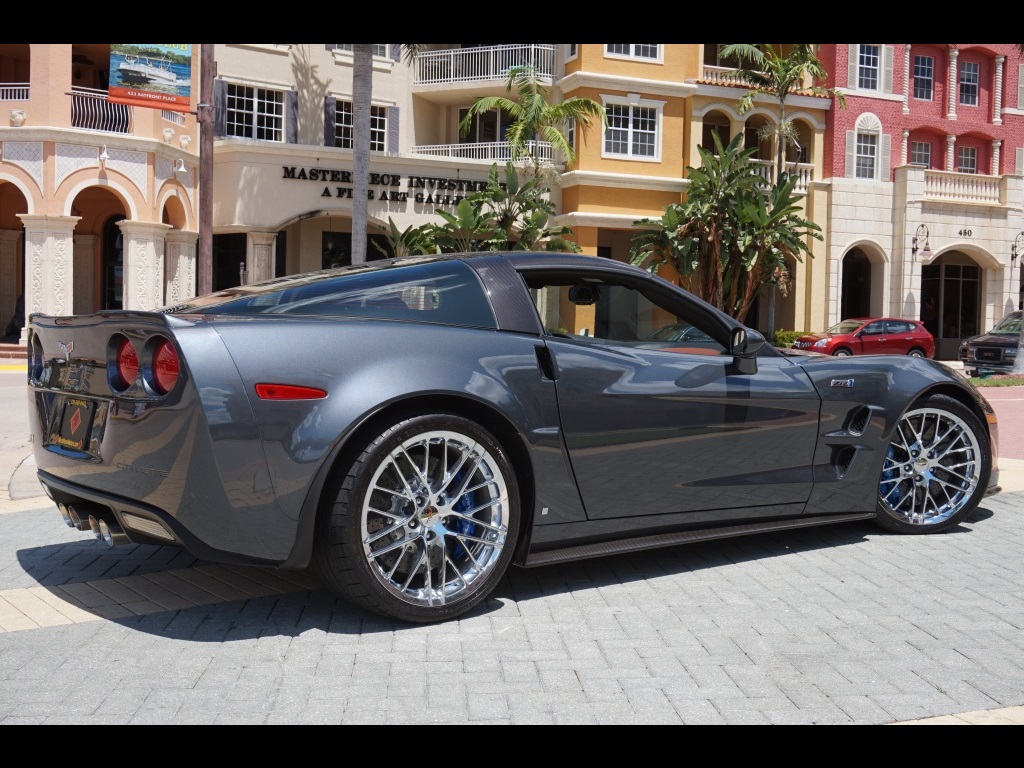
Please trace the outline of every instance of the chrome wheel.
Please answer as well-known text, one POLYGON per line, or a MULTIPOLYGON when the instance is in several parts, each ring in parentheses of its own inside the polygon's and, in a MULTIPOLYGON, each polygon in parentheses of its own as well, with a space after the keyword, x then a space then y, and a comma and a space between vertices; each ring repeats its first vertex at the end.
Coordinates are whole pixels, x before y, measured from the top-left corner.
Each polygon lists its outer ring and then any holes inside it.
POLYGON ((879 503, 883 515, 899 524, 900 528, 947 527, 973 510, 982 494, 989 472, 986 437, 973 414, 951 399, 941 398, 951 404, 924 405, 908 411, 899 422, 885 457, 879 487, 879 503))
POLYGON ((468 436, 452 431, 432 431, 403 441, 382 460, 371 478, 371 491, 364 499, 361 513, 363 550, 374 575, 389 592, 412 605, 441 606, 470 594, 486 582, 504 548, 508 534, 510 508, 506 480, 496 460, 486 448, 468 436))

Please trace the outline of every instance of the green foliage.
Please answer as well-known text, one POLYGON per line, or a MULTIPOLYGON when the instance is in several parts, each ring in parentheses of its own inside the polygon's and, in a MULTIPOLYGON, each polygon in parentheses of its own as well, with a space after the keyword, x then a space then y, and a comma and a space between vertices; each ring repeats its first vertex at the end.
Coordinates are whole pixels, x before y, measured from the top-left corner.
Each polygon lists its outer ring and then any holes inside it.
POLYGON ((572 123, 579 124, 581 132, 587 130, 595 119, 607 124, 606 110, 601 103, 585 97, 573 97, 556 104, 549 104, 549 90, 539 83, 533 67, 521 66, 508 69, 506 92, 516 96, 489 96, 476 99, 460 123, 460 132, 463 137, 468 135, 474 117, 493 110, 500 110, 509 116, 512 122, 505 135, 513 161, 528 157, 536 169, 542 161, 534 152, 534 142, 538 140, 547 141, 570 164, 575 158, 575 152, 564 129, 572 123))
POLYGON ((774 284, 786 290, 789 278, 787 260, 802 261, 802 253, 810 254, 807 237, 822 239, 819 226, 799 216, 799 199, 794 193, 795 180, 782 173, 777 184, 768 189, 749 161, 756 149, 741 149, 743 135, 737 135, 724 148, 718 134, 712 134, 716 151, 698 148, 703 163, 700 168, 687 167, 690 182, 685 203, 669 206, 660 220, 641 219, 633 225, 644 230, 633 236, 631 262, 655 272, 666 263, 675 268, 687 289, 736 318, 744 318, 763 285, 774 284))
POLYGON ((394 221, 389 217, 388 221, 389 227, 384 233, 384 237, 387 243, 387 249, 373 240, 373 245, 386 257, 401 257, 431 253, 434 249, 431 239, 422 227, 409 226, 404 231, 400 231, 394 221))
POLYGON ((791 347, 795 340, 801 336, 806 335, 807 331, 793 331, 778 329, 774 331, 773 341, 773 345, 777 347, 791 347))

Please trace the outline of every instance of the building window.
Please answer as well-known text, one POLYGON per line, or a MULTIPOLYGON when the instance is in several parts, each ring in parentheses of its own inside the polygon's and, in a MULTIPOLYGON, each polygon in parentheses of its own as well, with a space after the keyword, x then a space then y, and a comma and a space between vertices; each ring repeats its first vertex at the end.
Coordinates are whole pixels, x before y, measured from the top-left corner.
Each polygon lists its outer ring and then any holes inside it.
MULTIPOLYGON (((335 147, 354 149, 354 114, 352 102, 338 100, 336 104, 335 137, 335 147)), ((370 106, 370 151, 381 152, 385 151, 387 130, 387 108, 379 106, 370 106)))
POLYGON ((964 173, 977 174, 977 148, 973 147, 959 147, 957 150, 957 172, 964 173))
POLYGON ((879 86, 880 58, 880 45, 859 45, 858 88, 866 90, 878 90, 879 86))
POLYGON ((914 61, 914 77, 913 94, 915 99, 926 100, 930 101, 933 97, 934 71, 934 59, 929 56, 915 56, 914 61))
POLYGON ((872 179, 876 178, 876 168, 878 153, 878 135, 873 133, 859 133, 856 138, 856 157, 855 161, 857 178, 872 179))
POLYGON ((974 62, 966 62, 961 62, 960 71, 959 102, 961 105, 978 106, 979 63, 974 62))
POLYGON ((658 159, 658 109, 653 107, 611 103, 605 105, 608 121, 604 141, 604 154, 635 159, 658 159))
MULTIPOLYGON (((372 47, 373 56, 385 58, 388 57, 390 45, 388 44, 374 44, 372 47)), ((353 53, 354 44, 337 44, 337 49, 352 53, 353 53)))
POLYGON ((226 135, 233 137, 251 138, 267 141, 282 142, 284 123, 284 92, 228 83, 226 102, 226 135))
POLYGON ((911 142, 910 159, 910 164, 930 169, 931 166, 931 144, 927 142, 915 141, 911 142))
POLYGON ((569 60, 576 58, 578 51, 578 44, 566 44, 566 59, 569 60))
POLYGON ((657 60, 659 57, 659 45, 655 44, 606 44, 606 53, 611 56, 643 59, 646 60, 657 60))

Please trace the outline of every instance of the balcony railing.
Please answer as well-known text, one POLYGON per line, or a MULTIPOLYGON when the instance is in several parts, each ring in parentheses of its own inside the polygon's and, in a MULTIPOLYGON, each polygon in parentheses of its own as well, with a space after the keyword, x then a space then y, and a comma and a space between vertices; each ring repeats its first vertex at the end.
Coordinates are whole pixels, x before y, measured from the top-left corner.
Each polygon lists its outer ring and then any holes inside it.
POLYGON ((133 108, 129 105, 107 102, 107 91, 73 86, 71 95, 72 101, 72 127, 90 130, 112 133, 131 134, 133 130, 133 108))
MULTIPOLYGON (((434 145, 421 145, 413 148, 413 153, 440 157, 477 160, 493 162, 505 162, 512 159, 511 149, 507 142, 481 142, 434 145)), ((552 145, 547 142, 528 142, 527 147, 532 157, 536 158, 544 164, 553 164, 553 157, 554 153, 552 145)))
POLYGON ((521 66, 531 66, 539 79, 554 79, 554 46, 537 44, 501 45, 419 52, 415 60, 415 85, 495 80, 504 81, 510 68, 521 66))
POLYGON ((0 83, 0 101, 25 101, 29 100, 30 89, 28 83, 0 83))
POLYGON ((975 174, 929 170, 925 170, 924 178, 925 184, 924 196, 929 198, 936 199, 993 204, 1002 203, 1003 177, 975 174))
POLYGON ((702 80, 717 84, 733 86, 745 86, 749 87, 749 83, 741 78, 738 69, 730 67, 703 65, 702 80))
MULTIPOLYGON (((785 169, 788 174, 796 179, 793 191, 797 194, 806 194, 810 183, 813 179, 814 166, 810 163, 785 162, 785 169)), ((776 166, 776 161, 751 159, 747 162, 754 168, 755 172, 763 178, 766 186, 770 187, 775 184, 776 166)))

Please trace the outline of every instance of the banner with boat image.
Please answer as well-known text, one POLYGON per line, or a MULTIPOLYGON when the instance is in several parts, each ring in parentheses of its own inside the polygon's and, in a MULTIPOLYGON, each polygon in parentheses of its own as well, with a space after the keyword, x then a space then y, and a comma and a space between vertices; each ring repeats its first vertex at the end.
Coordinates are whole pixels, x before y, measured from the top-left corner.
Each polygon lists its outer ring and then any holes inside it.
POLYGON ((192 44, 111 44, 108 101, 118 103, 183 112, 191 112, 192 44))

